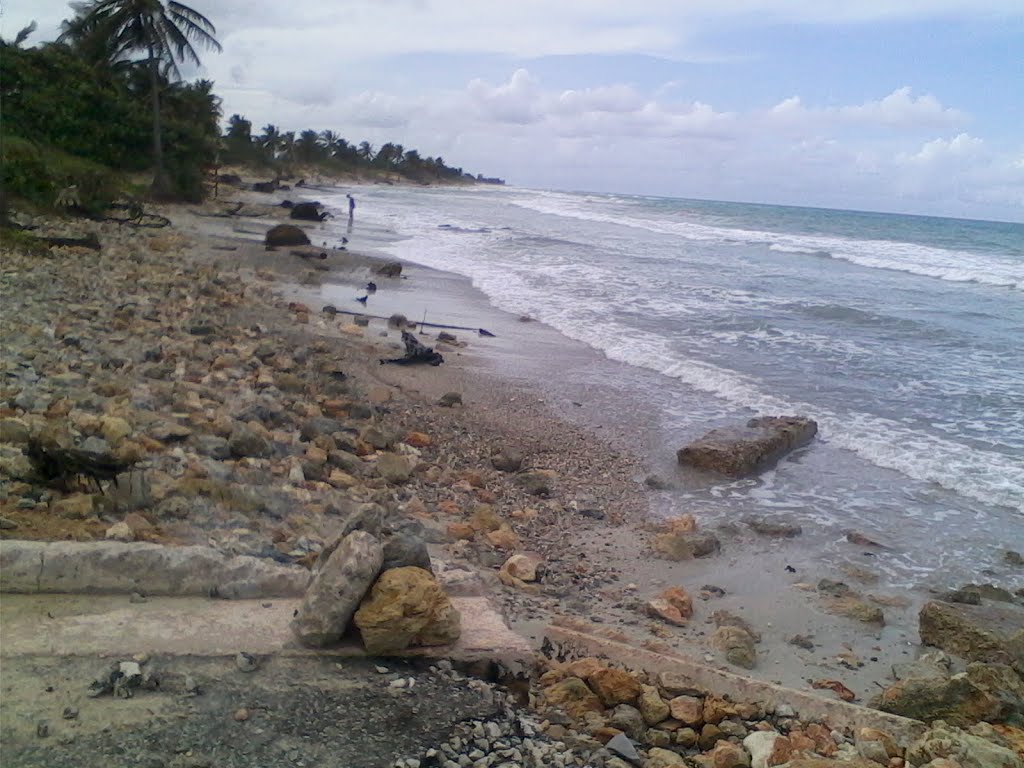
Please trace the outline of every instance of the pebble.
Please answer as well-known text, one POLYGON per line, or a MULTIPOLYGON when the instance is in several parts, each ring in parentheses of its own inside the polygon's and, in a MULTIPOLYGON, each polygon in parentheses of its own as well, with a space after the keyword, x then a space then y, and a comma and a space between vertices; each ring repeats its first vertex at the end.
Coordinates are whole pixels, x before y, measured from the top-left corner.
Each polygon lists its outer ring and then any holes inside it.
POLYGON ((73 706, 69 706, 65 707, 62 713, 62 718, 68 720, 73 720, 77 719, 79 715, 79 709, 73 706))
POLYGON ((246 708, 240 708, 234 712, 233 719, 237 722, 242 722, 247 721, 250 717, 250 711, 246 708))

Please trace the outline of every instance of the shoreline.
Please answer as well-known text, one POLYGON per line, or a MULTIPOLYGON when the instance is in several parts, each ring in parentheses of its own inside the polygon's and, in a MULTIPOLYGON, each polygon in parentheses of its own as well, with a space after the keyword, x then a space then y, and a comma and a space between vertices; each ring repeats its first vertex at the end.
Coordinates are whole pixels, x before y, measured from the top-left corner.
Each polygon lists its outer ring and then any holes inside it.
MULTIPOLYGON (((358 251, 331 251, 324 271, 284 249, 269 253, 253 238, 285 216, 263 196, 243 200, 258 217, 203 218, 194 211, 216 211, 222 203, 164 211, 174 222, 173 232, 148 235, 143 253, 132 253, 141 238, 98 226, 115 243, 102 258, 139 279, 139 286, 119 284, 112 293, 170 313, 163 322, 169 348, 200 350, 211 326, 215 349, 204 357, 209 370, 191 370, 187 355, 167 360, 166 381, 141 386, 129 370, 120 389, 108 380, 107 415, 127 420, 156 468, 152 498, 165 494, 153 508, 179 496, 171 489, 189 483, 197 491, 185 518, 152 512, 136 538, 174 544, 207 539, 228 553, 259 545, 308 565, 343 520, 332 506, 371 501, 424 524, 432 556, 456 570, 470 568, 517 629, 538 645, 549 622, 569 622, 618 635, 647 650, 677 650, 725 670, 809 691, 808 678, 837 677, 864 702, 896 663, 913 660, 917 637, 905 626, 881 630, 823 612, 808 577, 813 571, 767 579, 801 558, 801 540, 764 539, 742 530, 718 531, 724 551, 709 558, 671 562, 654 557, 651 542, 662 529, 651 519, 647 461, 641 437, 623 428, 600 434, 576 415, 569 393, 545 388, 529 376, 511 377, 496 359, 513 339, 469 339, 468 346, 437 344, 447 360, 441 368, 381 366, 376 361, 397 346, 397 333, 376 320, 363 327, 321 313, 313 278, 351 289, 363 284, 380 257, 358 251), (242 412, 255 417, 263 390, 304 419, 367 411, 395 436, 421 433, 429 439, 415 454, 422 463, 406 484, 395 487, 363 474, 352 484, 312 466, 311 449, 296 434, 300 421, 272 411, 259 436, 289 449, 287 455, 216 463, 159 437, 153 400, 196 435, 215 432, 235 386, 240 387, 242 412), (715 628, 739 617, 760 634, 755 670, 738 670, 709 642, 715 628), (649 615, 646 602, 672 585, 684 587, 695 599, 695 617, 678 628, 649 615), (525 456, 524 469, 554 472, 552 492, 533 496, 512 475, 492 467, 491 456, 510 446, 525 456), (524 587, 500 585, 496 571, 513 551, 539 553, 548 571, 539 584, 524 587), (451 526, 491 515, 506 526, 453 535, 451 526), (236 358, 257 353, 263 343, 281 362, 248 370, 236 358), (328 390, 323 366, 341 366, 346 386, 328 390), (462 406, 440 408, 437 400, 448 391, 462 395, 462 406), (796 651, 789 636, 811 637, 814 650, 796 651), (251 494, 272 487, 279 496, 256 503, 251 494), (180 306, 152 300, 161 285, 180 306), (207 500, 227 495, 228 509, 207 500), (502 529, 513 537, 490 537, 502 529)), ((56 318, 53 333, 69 349, 55 358, 71 387, 83 386, 73 364, 83 328, 100 335, 100 342, 130 346, 132 323, 106 328, 92 318, 117 321, 117 307, 88 304, 104 296, 102 281, 80 273, 78 289, 93 291, 84 305, 56 318)), ((3 531, 6 538, 32 532, 26 520, 64 500, 17 495, 4 498, 4 515, 19 527, 3 531)), ((99 537, 122 514, 102 507, 95 517, 63 518, 57 537, 99 537)), ((465 301, 469 281, 433 271, 428 279, 450 286, 450 298, 465 301)), ((43 287, 46 273, 26 278, 27 258, 10 273, 25 286, 43 287)), ((40 319, 41 308, 21 296, 26 328, 40 319)), ((577 348, 582 365, 592 365, 597 355, 566 339, 560 349, 577 348)), ((66 412, 86 432, 91 421, 71 401, 66 412)), ((417 293, 417 265, 402 289, 417 293)), ((558 334, 526 323, 523 334, 558 334)), ((92 263, 90 254, 73 254, 84 270, 92 263)), ((25 399, 32 413, 57 412, 25 399)), ((63 269, 52 261, 43 264, 53 278, 63 269)), ((889 604, 886 615, 909 610, 889 604)), ((381 297, 390 289, 382 278, 381 297)))

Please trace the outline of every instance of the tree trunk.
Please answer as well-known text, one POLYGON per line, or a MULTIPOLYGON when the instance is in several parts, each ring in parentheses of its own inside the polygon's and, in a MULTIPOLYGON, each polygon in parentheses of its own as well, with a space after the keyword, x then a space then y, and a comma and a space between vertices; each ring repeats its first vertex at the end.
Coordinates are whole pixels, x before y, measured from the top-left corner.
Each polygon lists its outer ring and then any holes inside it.
POLYGON ((153 148, 154 177, 152 184, 152 191, 157 198, 169 196, 171 191, 170 182, 164 169, 159 92, 159 60, 154 56, 153 46, 148 47, 148 61, 151 85, 153 148))

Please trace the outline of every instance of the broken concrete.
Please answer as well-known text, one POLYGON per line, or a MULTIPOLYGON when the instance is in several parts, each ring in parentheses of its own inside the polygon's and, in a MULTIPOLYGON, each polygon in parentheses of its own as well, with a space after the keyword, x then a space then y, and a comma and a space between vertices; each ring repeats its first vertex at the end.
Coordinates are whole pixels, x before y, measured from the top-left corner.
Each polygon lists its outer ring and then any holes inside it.
POLYGON ((150 543, 94 542, 48 542, 5 540, 0 543, 0 591, 7 593, 38 594, 43 593, 140 594, 154 596, 201 596, 235 599, 300 596, 304 593, 310 577, 309 571, 297 566, 279 564, 271 560, 247 556, 229 556, 211 548, 198 546, 170 547, 150 543))
POLYGON ((764 417, 752 419, 744 426, 716 429, 677 451, 678 463, 732 477, 741 477, 754 474, 770 467, 786 454, 811 442, 817 432, 817 422, 805 417, 785 416, 781 417, 764 417))

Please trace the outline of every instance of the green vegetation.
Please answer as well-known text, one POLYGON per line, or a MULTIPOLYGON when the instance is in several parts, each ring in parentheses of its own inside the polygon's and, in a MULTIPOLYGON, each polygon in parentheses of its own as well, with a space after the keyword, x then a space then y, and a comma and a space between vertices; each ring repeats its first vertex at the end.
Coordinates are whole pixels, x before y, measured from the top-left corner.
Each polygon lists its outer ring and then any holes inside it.
POLYGON ((0 101, 3 105, 0 139, 1 180, 0 219, 9 196, 38 207, 72 206, 94 215, 103 211, 116 197, 140 191, 129 175, 152 170, 153 180, 147 194, 160 199, 201 200, 211 172, 222 164, 240 164, 281 177, 313 169, 329 174, 355 174, 369 178, 387 178, 396 175, 421 183, 471 181, 502 183, 447 166, 441 157, 421 157, 419 151, 388 142, 376 150, 369 142, 351 143, 333 130, 286 132, 271 124, 254 136, 250 121, 233 114, 222 137, 220 103, 211 81, 180 82, 179 62, 200 63, 196 47, 220 50, 213 25, 203 14, 172 0, 91 0, 72 4, 74 15, 63 23, 60 39, 30 48, 21 47, 35 26, 26 27, 12 42, 0 40, 0 101))
POLYGON ((315 169, 326 173, 355 174, 369 178, 386 177, 392 173, 419 183, 474 181, 503 184, 500 179, 486 179, 465 174, 463 169, 448 167, 441 157, 422 157, 416 149, 407 150, 400 144, 386 143, 376 150, 367 140, 356 145, 332 130, 316 131, 311 129, 303 130, 296 136, 295 132, 282 132, 277 125, 267 124, 259 135, 253 135, 252 123, 240 114, 229 117, 221 158, 224 163, 267 169, 283 176, 294 176, 302 169, 315 169))

